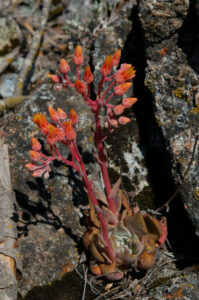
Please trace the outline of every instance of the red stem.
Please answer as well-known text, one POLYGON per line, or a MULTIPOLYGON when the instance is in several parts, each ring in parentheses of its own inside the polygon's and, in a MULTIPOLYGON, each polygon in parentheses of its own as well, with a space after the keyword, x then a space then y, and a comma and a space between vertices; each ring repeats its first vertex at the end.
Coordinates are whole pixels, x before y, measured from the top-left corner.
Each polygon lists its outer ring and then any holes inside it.
POLYGON ((108 206, 111 211, 117 216, 114 200, 113 198, 110 198, 110 193, 112 188, 111 185, 107 168, 107 159, 104 153, 104 149, 102 141, 103 138, 101 134, 101 125, 99 115, 99 110, 95 113, 96 131, 95 138, 96 144, 98 151, 99 160, 104 183, 108 202, 108 206))
POLYGON ((102 227, 102 231, 104 240, 106 245, 106 250, 109 257, 112 262, 116 259, 115 258, 114 253, 110 244, 109 238, 108 235, 108 223, 105 218, 96 198, 92 188, 92 185, 89 180, 87 175, 85 167, 78 150, 76 145, 74 141, 73 143, 73 148, 79 158, 79 162, 83 178, 84 183, 86 187, 88 195, 90 198, 94 206, 102 227))

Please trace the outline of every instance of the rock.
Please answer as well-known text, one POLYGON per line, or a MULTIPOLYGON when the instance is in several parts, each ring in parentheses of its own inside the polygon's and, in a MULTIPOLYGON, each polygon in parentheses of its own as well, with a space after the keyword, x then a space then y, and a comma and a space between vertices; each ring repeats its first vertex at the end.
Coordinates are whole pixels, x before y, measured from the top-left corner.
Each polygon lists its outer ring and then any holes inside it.
POLYGON ((0 57, 6 54, 11 50, 20 44, 19 37, 19 28, 17 24, 13 19, 9 18, 2 17, 1 19, 0 17, 0 34, 1 38, 0 43, 0 57))
POLYGON ((15 89, 16 84, 18 77, 18 75, 13 73, 9 73, 2 75, 0 78, 0 96, 4 98, 12 96, 15 89))
POLYGON ((29 160, 30 140, 32 136, 41 137, 38 130, 32 121, 33 114, 37 112, 47 112, 47 106, 62 107, 68 114, 72 107, 76 110, 79 116, 78 129, 78 145, 82 147, 83 158, 88 160, 86 165, 94 176, 94 180, 99 182, 98 173, 98 169, 91 158, 91 144, 87 142, 91 135, 91 122, 90 113, 83 101, 75 91, 73 95, 67 90, 67 101, 66 94, 53 91, 51 84, 45 84, 35 91, 33 95, 19 106, 16 111, 7 113, 1 121, 1 139, 9 144, 10 165, 11 173, 12 185, 16 195, 17 205, 17 211, 13 217, 18 223, 18 229, 19 237, 18 242, 21 248, 21 252, 23 265, 23 276, 19 290, 20 294, 24 296, 33 286, 44 285, 62 277, 62 266, 68 261, 75 266, 79 257, 77 249, 81 236, 86 229, 80 225, 79 215, 81 215, 81 210, 78 206, 84 207, 87 203, 87 199, 80 178, 63 165, 55 165, 50 179, 46 181, 40 178, 36 179, 24 167, 29 160))
POLYGON ((161 278, 156 277, 154 281, 150 283, 149 290, 145 296, 140 297, 136 297, 137 300, 142 300, 175 299, 181 299, 181 298, 189 300, 190 299, 197 300, 199 296, 199 272, 197 267, 193 267, 191 268, 186 268, 185 270, 176 272, 169 277, 165 276, 161 278))
MULTIPOLYGON (((172 36, 161 34, 161 42, 156 45, 156 29, 147 27, 147 17, 144 25, 144 13, 142 16, 142 25, 146 36, 150 34, 153 39, 150 39, 155 43, 146 49, 147 62, 145 83, 151 92, 154 98, 155 110, 155 116, 158 124, 162 131, 167 142, 168 148, 173 158, 172 173, 176 185, 180 184, 179 178, 183 178, 189 166, 191 159, 195 140, 198 133, 198 124, 199 122, 197 96, 197 82, 199 82, 199 77, 189 65, 185 54, 178 45, 178 35, 177 33, 172 36)), ((185 209, 195 227, 197 236, 199 232, 199 211, 198 200, 199 182, 198 161, 199 159, 197 147, 195 153, 194 160, 182 185, 180 195, 183 201, 185 209)), ((175 6, 172 10, 179 9, 184 2, 178 5, 174 1, 175 6)), ((161 14, 156 21, 162 22, 161 14)), ((181 24, 185 15, 181 15, 181 24)), ((154 5, 152 11, 156 11, 154 5)), ((144 12, 141 7, 141 14, 144 12)))
POLYGON ((145 36, 146 40, 151 43, 158 43, 165 39, 169 38, 181 27, 186 16, 188 12, 189 4, 189 0, 176 0, 172 1, 160 0, 144 0, 140 1, 139 8, 139 15, 142 26, 145 36))

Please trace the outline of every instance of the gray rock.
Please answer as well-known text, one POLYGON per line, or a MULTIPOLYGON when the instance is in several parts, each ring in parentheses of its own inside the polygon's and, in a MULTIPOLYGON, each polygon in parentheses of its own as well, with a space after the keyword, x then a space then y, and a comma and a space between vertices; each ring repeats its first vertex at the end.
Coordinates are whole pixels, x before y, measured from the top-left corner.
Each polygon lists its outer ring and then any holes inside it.
POLYGON ((15 89, 16 84, 18 77, 18 75, 13 73, 9 73, 2 75, 0 78, 0 96, 4 98, 12 96, 15 89))
POLYGON ((188 300, 197 300, 199 297, 199 275, 198 268, 188 268, 182 271, 176 272, 172 275, 169 277, 165 277, 167 276, 160 278, 156 277, 156 279, 152 282, 151 283, 149 287, 149 292, 146 296, 138 297, 134 298, 137 300, 142 300, 175 299, 180 299, 182 298, 188 300))
POLYGON ((153 0, 144 0, 140 1, 139 8, 139 14, 140 20, 142 24, 142 28, 143 28, 146 40, 153 43, 158 43, 174 34, 181 27, 186 16, 188 12, 189 4, 189 0, 177 0, 171 1, 163 0, 159 1, 153 0))
MULTIPOLYGON (((161 43, 156 44, 146 49, 147 62, 145 83, 153 95, 155 103, 155 116, 158 124, 161 129, 168 144, 168 149, 172 155, 173 161, 172 172, 176 185, 180 184, 180 179, 185 174, 191 160, 195 139, 199 129, 198 105, 197 100, 197 84, 199 77, 189 65, 185 53, 178 47, 178 34, 173 35, 168 40, 169 35, 165 35, 161 33, 161 43)), ((198 163, 199 159, 197 146, 195 154, 195 157, 188 174, 181 188, 181 196, 184 203, 184 207, 188 213, 190 218, 196 229, 197 235, 199 231, 199 207, 198 202, 199 180, 198 163)), ((146 37, 149 33, 153 39, 150 40, 157 43, 156 34, 156 29, 147 26, 148 18, 152 17, 150 14, 146 19, 146 24, 144 24, 144 14, 142 17, 142 24, 146 37)), ((159 15, 157 20, 161 22, 163 16, 159 15)), ((155 11, 156 6, 152 6, 151 11, 155 11)), ((181 24, 183 21, 183 15, 181 15, 181 24)), ((178 5, 177 8, 182 7, 178 5)))
POLYGON ((17 24, 13 19, 9 18, 2 17, 1 19, 0 17, 0 37, 1 35, 0 44, 0 56, 1 56, 8 53, 8 52, 14 48, 19 45, 19 29, 17 24))

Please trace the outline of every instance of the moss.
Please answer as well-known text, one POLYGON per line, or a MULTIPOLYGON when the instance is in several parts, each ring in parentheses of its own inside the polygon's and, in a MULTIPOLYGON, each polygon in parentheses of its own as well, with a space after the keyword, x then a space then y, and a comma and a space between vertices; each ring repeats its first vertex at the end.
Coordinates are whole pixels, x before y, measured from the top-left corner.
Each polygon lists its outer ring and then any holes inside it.
POLYGON ((0 104, 0 112, 4 111, 8 109, 14 108, 15 107, 22 102, 23 98, 23 97, 24 96, 20 95, 16 97, 9 97, 9 98, 5 100, 3 104, 0 104))
POLYGON ((149 287, 149 290, 155 289, 155 288, 160 286, 166 283, 171 277, 162 277, 158 278, 151 283, 149 287))
POLYGON ((198 201, 199 201, 199 190, 195 189, 194 192, 194 199, 198 201))
POLYGON ((199 105, 195 107, 191 110, 189 111, 194 114, 198 114, 199 112, 199 105))
POLYGON ((134 197, 134 201, 136 201, 139 205, 141 209, 145 209, 147 208, 154 209, 155 207, 154 200, 155 202, 154 194, 151 187, 149 186, 145 187, 144 188, 139 194, 134 197))

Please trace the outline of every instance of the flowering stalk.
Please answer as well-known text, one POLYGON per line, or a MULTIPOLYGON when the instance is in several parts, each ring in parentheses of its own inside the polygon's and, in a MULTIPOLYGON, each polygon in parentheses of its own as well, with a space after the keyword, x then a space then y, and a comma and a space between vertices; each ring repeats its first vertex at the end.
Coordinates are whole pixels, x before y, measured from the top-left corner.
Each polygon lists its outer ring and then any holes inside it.
POLYGON ((95 143, 97 150, 97 154, 96 159, 100 166, 105 188, 108 209, 114 217, 111 221, 107 219, 105 214, 98 202, 94 193, 92 183, 88 178, 85 167, 76 144, 76 137, 75 126, 78 121, 78 117, 74 109, 71 110, 68 119, 65 112, 60 108, 56 110, 51 107, 48 108, 52 122, 48 122, 44 114, 38 113, 33 116, 33 122, 40 128, 41 132, 46 138, 46 142, 50 146, 51 156, 44 155, 41 151, 41 145, 37 139, 31 138, 32 149, 30 152, 30 156, 33 162, 26 164, 26 167, 33 172, 33 176, 39 177, 43 175, 47 180, 50 170, 50 163, 54 160, 58 160, 75 169, 82 178, 89 197, 94 207, 97 216, 101 225, 103 240, 107 255, 113 263, 115 259, 115 255, 109 239, 108 228, 108 224, 117 225, 118 221, 118 210, 115 203, 115 197, 108 173, 107 162, 107 156, 104 147, 103 142, 114 129, 127 123, 131 120, 125 116, 121 116, 125 109, 129 108, 138 100, 135 98, 124 98, 119 105, 109 104, 114 96, 123 96, 132 84, 130 81, 135 75, 135 69, 129 64, 122 64, 119 70, 114 69, 119 65, 121 50, 117 50, 113 56, 110 55, 106 57, 105 61, 100 70, 102 76, 98 85, 98 89, 96 99, 90 99, 90 86, 94 79, 94 77, 89 66, 86 66, 83 77, 83 82, 80 78, 80 67, 83 63, 82 47, 78 45, 75 51, 73 61, 76 65, 76 79, 74 83, 69 79, 68 74, 70 67, 65 59, 61 59, 58 74, 52 75, 48 75, 55 84, 55 89, 60 90, 66 90, 68 87, 75 88, 78 93, 81 94, 85 102, 91 109, 94 115, 95 123, 95 127, 93 130, 95 143), (72 156, 72 160, 65 159, 59 151, 58 143, 64 144, 68 149, 72 156), (105 126, 102 126, 100 116, 101 108, 105 108, 107 113, 105 126), (109 81, 108 87, 103 90, 104 84, 109 81), (105 133, 101 128, 106 127, 105 133))

